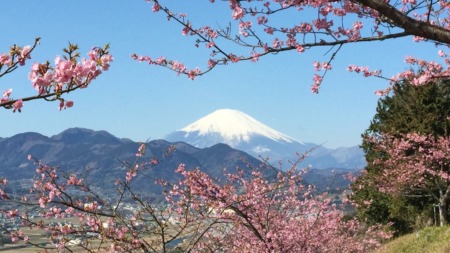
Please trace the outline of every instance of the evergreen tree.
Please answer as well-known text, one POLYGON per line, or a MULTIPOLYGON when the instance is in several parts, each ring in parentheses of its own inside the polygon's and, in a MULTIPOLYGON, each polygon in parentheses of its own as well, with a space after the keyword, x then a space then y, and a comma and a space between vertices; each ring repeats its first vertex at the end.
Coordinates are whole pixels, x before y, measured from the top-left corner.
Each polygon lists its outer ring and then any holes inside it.
POLYGON ((448 136, 450 132, 450 80, 445 80, 423 86, 415 86, 407 82, 400 82, 394 85, 393 92, 390 96, 383 97, 379 100, 375 115, 368 128, 362 136, 363 140, 362 146, 368 164, 363 175, 358 179, 352 187, 353 193, 352 199, 359 205, 357 215, 371 224, 379 222, 393 222, 394 229, 400 234, 408 232, 415 227, 423 225, 433 217, 433 209, 434 201, 428 196, 420 192, 412 193, 407 196, 392 196, 379 192, 375 179, 382 173, 383 168, 372 163, 375 160, 386 155, 375 148, 369 140, 371 138, 378 138, 383 132, 395 136, 400 136, 407 133, 416 132, 422 134, 430 134, 436 136, 448 136))

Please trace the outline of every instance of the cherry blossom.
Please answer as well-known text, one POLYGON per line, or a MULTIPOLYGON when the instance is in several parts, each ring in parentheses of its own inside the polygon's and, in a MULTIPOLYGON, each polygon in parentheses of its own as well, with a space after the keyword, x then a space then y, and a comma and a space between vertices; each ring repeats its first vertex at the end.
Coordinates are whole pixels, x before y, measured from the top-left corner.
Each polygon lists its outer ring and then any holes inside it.
MULTIPOLYGON (((343 46, 347 47, 355 43, 382 41, 405 37, 410 37, 414 41, 438 46, 439 61, 413 59, 407 61, 416 71, 405 70, 391 77, 382 76, 379 70, 371 71, 366 67, 358 67, 354 64, 347 70, 361 74, 366 77, 379 77, 390 81, 389 87, 382 91, 377 91, 376 94, 385 94, 394 82, 405 79, 417 85, 423 85, 440 78, 448 78, 450 69, 448 54, 446 54, 450 40, 449 6, 446 1, 425 1, 405 0, 398 3, 385 2, 376 0, 334 1, 315 0, 309 1, 256 1, 252 0, 246 1, 229 0, 227 6, 221 1, 209 1, 219 8, 228 8, 232 14, 230 20, 212 21, 219 23, 216 28, 209 25, 194 26, 186 13, 182 15, 175 13, 168 7, 163 4, 164 0, 148 0, 153 6, 153 10, 166 15, 169 21, 175 21, 183 27, 183 35, 197 37, 195 46, 202 44, 211 50, 210 57, 205 60, 205 68, 196 71, 183 65, 182 69, 175 66, 179 61, 166 59, 162 61, 149 61, 150 57, 133 54, 133 58, 140 61, 144 59, 150 63, 168 68, 191 79, 207 73, 218 66, 244 61, 257 62, 260 57, 294 50, 300 53, 315 48, 326 48, 328 60, 324 62, 330 64, 343 46), (287 18, 281 22, 277 19, 283 15, 308 19, 287 18), (246 54, 238 48, 251 48, 250 52, 246 54), (230 42, 237 47, 228 47, 230 42), (233 30, 238 31, 234 35, 233 30)), ((317 93, 322 81, 314 74, 311 91, 317 93)))
MULTIPOLYGON (((81 234, 86 236, 86 243, 79 246, 87 251, 91 250, 89 242, 95 242, 97 249, 113 252, 170 252, 175 249, 169 245, 177 240, 183 241, 176 247, 184 251, 199 252, 206 248, 213 251, 236 252, 364 252, 378 247, 382 241, 392 236, 385 226, 377 226, 367 227, 356 219, 344 219, 344 213, 341 206, 333 202, 326 193, 320 194, 315 192, 314 186, 302 184, 302 178, 308 169, 297 169, 297 164, 303 160, 305 156, 299 155, 299 159, 290 170, 283 172, 279 171, 276 176, 266 177, 266 171, 274 169, 263 164, 257 168, 243 168, 234 173, 224 172, 226 180, 219 182, 197 169, 191 170, 182 164, 174 171, 183 177, 177 182, 167 182, 157 178, 156 183, 164 187, 167 201, 163 206, 141 199, 133 186, 135 180, 141 176, 143 171, 157 168, 159 162, 154 158, 145 156, 146 143, 137 146, 138 154, 134 163, 128 165, 124 179, 117 179, 115 184, 117 195, 112 200, 103 198, 87 185, 85 178, 73 173, 68 174, 56 167, 50 166, 31 156, 27 158, 36 165, 36 176, 27 198, 3 199, 26 205, 39 206, 41 219, 73 217, 78 219, 78 225, 66 224, 50 224, 41 220, 31 219, 26 212, 21 213, 16 209, 0 210, 9 217, 16 219, 30 228, 46 230, 52 235, 54 248, 61 252, 69 248, 68 242, 71 234, 81 234), (127 196, 134 202, 135 212, 131 215, 126 215, 120 207, 127 196)), ((13 242, 22 241, 40 248, 27 234, 20 230, 16 232, 9 232, 13 242)), ((171 145, 165 153, 166 159, 175 150, 171 145)), ((6 186, 9 182, 2 178, 0 185, 6 186)))
POLYGON ((431 135, 421 135, 417 133, 411 133, 401 137, 397 138, 387 135, 372 141, 378 149, 386 153, 388 158, 375 160, 374 163, 382 165, 385 167, 383 175, 379 178, 378 183, 380 191, 395 194, 406 194, 414 190, 420 190, 425 192, 434 198, 439 207, 441 225, 448 224, 448 220, 445 212, 448 208, 450 196, 450 140, 448 136, 435 137, 431 135))
MULTIPOLYGON (((108 70, 113 59, 109 52, 109 44, 102 48, 94 47, 88 53, 88 58, 84 58, 79 61, 78 45, 73 44, 69 44, 69 47, 63 50, 68 55, 55 57, 53 67, 49 62, 43 63, 33 63, 29 74, 29 78, 34 88, 37 92, 37 95, 33 96, 18 98, 12 98, 12 89, 7 89, 0 101, 0 107, 10 109, 14 112, 21 112, 24 103, 31 100, 42 99, 49 101, 59 101, 59 110, 69 108, 74 105, 74 101, 66 101, 61 95, 81 88, 85 88, 89 86, 90 82, 100 75, 104 71, 108 70)), ((31 54, 39 43, 40 39, 38 38, 33 46, 27 46, 21 47, 17 46, 13 46, 8 54, 0 54, 0 77, 7 74, 10 74, 19 67, 24 66, 29 59, 31 59, 31 54)))

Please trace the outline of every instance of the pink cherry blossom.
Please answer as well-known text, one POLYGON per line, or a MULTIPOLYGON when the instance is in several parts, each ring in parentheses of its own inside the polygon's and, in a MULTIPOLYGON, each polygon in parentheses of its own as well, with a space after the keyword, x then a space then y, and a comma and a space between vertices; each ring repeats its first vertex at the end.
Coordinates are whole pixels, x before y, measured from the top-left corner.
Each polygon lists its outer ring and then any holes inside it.
MULTIPOLYGON (((259 58, 275 54, 294 50, 300 53, 313 48, 325 48, 323 52, 327 60, 318 62, 326 62, 330 67, 324 65, 321 71, 331 70, 332 63, 342 46, 377 41, 382 41, 410 36, 412 40, 438 46, 438 55, 441 59, 438 63, 428 60, 413 63, 413 71, 407 66, 404 71, 390 77, 382 76, 380 70, 371 70, 364 68, 355 68, 353 72, 361 73, 366 77, 377 77, 389 80, 389 86, 402 79, 420 85, 449 76, 449 60, 443 49, 449 42, 448 30, 450 24, 447 20, 449 5, 444 1, 435 1, 425 0, 425 4, 431 8, 417 8, 417 0, 402 0, 397 6, 388 1, 382 4, 374 4, 375 0, 363 1, 347 1, 336 2, 320 0, 302 1, 256 1, 252 0, 246 1, 228 0, 231 13, 231 21, 224 24, 218 24, 216 28, 209 26, 202 25, 195 27, 191 20, 185 19, 186 15, 177 14, 156 0, 148 0, 167 16, 169 21, 174 20, 182 26, 183 34, 196 37, 194 46, 198 47, 203 43, 210 52, 208 59, 203 62, 208 65, 197 76, 207 73, 213 68, 232 62, 243 61, 257 62, 259 58), (287 19, 282 21, 277 18, 284 14, 305 17, 300 23, 297 19, 287 19), (250 48, 249 53, 242 55, 240 48, 250 48), (424 29, 410 29, 418 26, 424 27, 424 29), (236 47, 228 47, 228 42, 236 47), (394 11, 386 12, 387 8, 394 11), (212 59, 216 64, 210 64, 212 59), (258 59, 253 56, 258 55, 258 59)), ((163 66, 185 75, 191 79, 195 78, 191 70, 180 72, 170 66, 175 60, 167 60, 163 62, 152 61, 152 64, 163 66)), ((313 92, 317 93, 321 82, 315 82, 312 88, 313 92)), ((139 56, 134 59, 141 61, 148 56, 139 56)), ((323 80, 326 74, 321 74, 323 80)))
POLYGON ((1 55, 0 53, 0 65, 4 65, 9 66, 12 64, 12 59, 6 54, 2 53, 1 55))
POLYGON ((152 7, 152 11, 154 12, 158 12, 160 10, 161 6, 157 3, 155 3, 152 7))
MULTIPOLYGON (((53 67, 49 62, 43 63, 33 63, 29 74, 29 78, 37 94, 26 99, 16 98, 10 98, 11 91, 6 91, 0 101, 0 107, 11 109, 14 112, 21 111, 25 101, 40 99, 44 98, 48 101, 54 101, 58 100, 60 103, 59 109, 65 109, 73 106, 73 101, 66 101, 61 97, 64 94, 79 88, 84 88, 88 87, 89 83, 104 71, 108 70, 113 59, 108 52, 109 47, 108 45, 103 48, 93 48, 88 54, 88 59, 84 58, 78 61, 77 45, 69 44, 69 48, 64 50, 69 56, 67 59, 61 56, 55 57, 53 67)), ((33 46, 29 46, 21 47, 14 45, 8 55, 6 54, 0 54, 0 77, 5 74, 9 74, 19 67, 25 65, 25 61, 31 58, 31 53, 39 43, 39 37, 33 46), (2 66, 7 66, 2 72, 2 66)))
POLYGON ((15 103, 14 101, 13 108, 13 112, 17 111, 20 112, 21 112, 22 106, 23 108, 23 103, 21 99, 17 100, 15 103))
POLYGON ((11 87, 10 89, 8 89, 3 93, 3 97, 8 98, 9 98, 12 92, 12 91, 11 87))
POLYGON ((243 17, 244 15, 244 10, 239 6, 237 6, 233 8, 233 11, 232 18, 236 20, 237 19, 239 19, 243 17))
POLYGON ((384 135, 377 139, 372 140, 375 146, 387 154, 388 159, 378 159, 374 161, 374 164, 385 166, 384 172, 377 181, 380 191, 387 192, 394 194, 404 194, 413 189, 420 189, 428 194, 436 200, 439 204, 441 225, 448 223, 447 217, 442 215, 443 210, 447 210, 450 197, 450 172, 444 168, 449 168, 450 146, 450 139, 444 136, 436 137, 432 135, 421 135, 417 133, 411 133, 398 138, 388 135, 384 135))

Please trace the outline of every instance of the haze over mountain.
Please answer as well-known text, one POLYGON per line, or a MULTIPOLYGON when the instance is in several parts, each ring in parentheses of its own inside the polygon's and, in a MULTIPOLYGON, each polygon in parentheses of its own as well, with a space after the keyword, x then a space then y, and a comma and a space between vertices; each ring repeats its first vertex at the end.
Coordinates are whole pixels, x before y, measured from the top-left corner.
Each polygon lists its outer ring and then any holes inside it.
POLYGON ((291 161, 295 160, 296 153, 302 154, 308 151, 312 150, 305 162, 310 164, 315 168, 362 168, 366 165, 362 150, 358 146, 348 148, 344 147, 336 149, 328 149, 322 146, 316 144, 299 141, 280 132, 275 130, 244 113, 237 110, 229 109, 220 109, 192 123, 181 129, 167 135, 164 139, 168 141, 182 141, 199 148, 209 147, 218 143, 224 143, 234 148, 245 152, 256 157, 270 157, 271 161, 291 161))

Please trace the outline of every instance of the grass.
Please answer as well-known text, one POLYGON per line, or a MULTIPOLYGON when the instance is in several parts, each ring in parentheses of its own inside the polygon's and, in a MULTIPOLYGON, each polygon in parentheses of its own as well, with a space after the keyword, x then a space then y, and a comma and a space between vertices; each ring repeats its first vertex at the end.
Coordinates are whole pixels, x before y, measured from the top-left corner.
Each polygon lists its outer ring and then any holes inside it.
POLYGON ((379 250, 375 251, 375 253, 442 253, 450 253, 450 226, 443 227, 428 227, 416 232, 397 238, 386 244, 382 246, 379 250))

